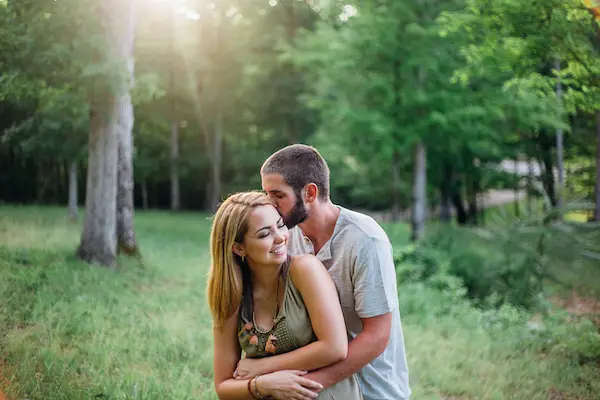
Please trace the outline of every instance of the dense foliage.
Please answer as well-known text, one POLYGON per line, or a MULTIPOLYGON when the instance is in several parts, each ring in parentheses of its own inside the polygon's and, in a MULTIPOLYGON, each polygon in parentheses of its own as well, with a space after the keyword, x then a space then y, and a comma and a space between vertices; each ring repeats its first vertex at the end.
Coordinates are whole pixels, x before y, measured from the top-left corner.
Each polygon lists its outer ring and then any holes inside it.
MULTIPOLYGON (((149 0, 136 2, 134 168, 137 206, 212 209, 221 197, 233 191, 259 187, 258 168, 268 154, 289 143, 303 142, 317 145, 331 164, 333 200, 354 207, 392 211, 395 219, 416 202, 447 219, 452 208, 460 223, 477 222, 478 195, 490 189, 537 187, 497 168, 500 161, 511 158, 540 166, 540 183, 555 205, 564 196, 595 200, 597 134, 600 130, 599 52, 600 34, 591 5, 580 1, 452 0, 360 1, 355 2, 282 0, 174 1, 149 0), (567 176, 565 188, 551 177, 557 168, 567 176)), ((101 78, 110 77, 114 66, 97 58, 105 45, 100 34, 102 23, 94 16, 94 0, 0 1, 0 202, 63 203, 67 200, 70 164, 83 173, 87 164, 86 149, 91 96, 101 78)), ((84 193, 85 173, 78 174, 80 199, 84 193)))

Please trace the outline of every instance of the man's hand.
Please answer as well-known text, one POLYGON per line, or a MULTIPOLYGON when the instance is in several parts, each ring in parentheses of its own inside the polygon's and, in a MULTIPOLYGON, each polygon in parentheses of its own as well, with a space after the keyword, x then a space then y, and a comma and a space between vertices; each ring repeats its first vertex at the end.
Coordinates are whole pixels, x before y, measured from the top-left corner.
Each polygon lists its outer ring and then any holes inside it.
POLYGON ((242 358, 238 363, 233 375, 234 379, 242 380, 249 379, 256 376, 265 374, 272 371, 266 370, 265 365, 264 359, 254 358, 242 358))
POLYGON ((311 400, 317 398, 318 394, 324 387, 318 383, 302 377, 307 371, 279 371, 258 377, 256 382, 258 391, 264 396, 271 396, 278 400, 311 400))

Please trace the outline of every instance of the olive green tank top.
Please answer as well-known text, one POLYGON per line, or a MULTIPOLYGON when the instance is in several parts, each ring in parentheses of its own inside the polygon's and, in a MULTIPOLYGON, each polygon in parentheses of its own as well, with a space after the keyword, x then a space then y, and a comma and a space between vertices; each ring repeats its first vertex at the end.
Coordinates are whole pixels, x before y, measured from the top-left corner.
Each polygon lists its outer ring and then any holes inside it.
MULTIPOLYGON (((301 294, 289 276, 289 270, 291 263, 291 258, 283 267, 283 274, 285 285, 283 304, 275 318, 273 326, 270 330, 266 330, 261 327, 257 329, 252 319, 252 312, 240 312, 238 327, 238 338, 241 348, 247 357, 265 357, 289 352, 317 340, 311 324, 309 315, 301 294)), ((320 392, 318 399, 358 400, 362 398, 356 377, 352 376, 320 392)))

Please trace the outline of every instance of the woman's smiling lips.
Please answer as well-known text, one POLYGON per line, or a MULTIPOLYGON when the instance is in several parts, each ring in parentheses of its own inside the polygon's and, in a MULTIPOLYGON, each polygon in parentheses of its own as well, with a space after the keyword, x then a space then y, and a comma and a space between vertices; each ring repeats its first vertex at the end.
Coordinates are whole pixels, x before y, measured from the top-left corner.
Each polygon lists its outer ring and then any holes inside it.
POLYGON ((279 245, 273 250, 270 252, 276 255, 281 255, 285 252, 286 248, 286 246, 285 242, 279 245))

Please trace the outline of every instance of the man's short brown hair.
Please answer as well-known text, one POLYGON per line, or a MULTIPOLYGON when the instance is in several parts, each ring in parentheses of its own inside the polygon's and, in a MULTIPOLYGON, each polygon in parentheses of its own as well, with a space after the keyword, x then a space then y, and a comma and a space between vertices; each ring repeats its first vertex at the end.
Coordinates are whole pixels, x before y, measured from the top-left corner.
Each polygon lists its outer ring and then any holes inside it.
POLYGON ((317 187, 319 191, 318 199, 325 200, 329 199, 329 169, 326 162, 317 150, 311 146, 299 144, 294 144, 281 149, 270 156, 263 164, 261 168, 261 175, 270 174, 281 174, 288 185, 292 187, 296 195, 300 196, 301 191, 308 183, 314 183, 317 187))

